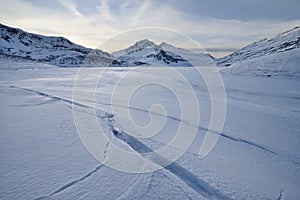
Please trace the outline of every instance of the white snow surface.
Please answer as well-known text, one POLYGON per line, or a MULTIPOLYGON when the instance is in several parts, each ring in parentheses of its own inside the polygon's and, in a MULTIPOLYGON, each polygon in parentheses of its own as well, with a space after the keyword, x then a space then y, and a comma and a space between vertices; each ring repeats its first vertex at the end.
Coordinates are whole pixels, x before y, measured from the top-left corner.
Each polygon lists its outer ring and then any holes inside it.
POLYGON ((224 57, 217 60, 217 64, 221 67, 228 66, 235 63, 241 62, 252 59, 257 58, 268 55, 275 55, 282 52, 286 52, 300 47, 300 27, 296 27, 292 29, 282 33, 278 34, 274 37, 270 38, 266 38, 248 45, 241 49, 229 55, 224 57))
MULTIPOLYGON (((174 68, 188 79, 194 90, 200 103, 201 120, 197 136, 188 151, 173 164, 156 172, 137 174, 126 173, 114 170, 99 162, 88 153, 78 136, 72 114, 72 90, 78 68, 59 68, 48 65, 41 69, 42 64, 28 61, 25 66, 14 60, 8 59, 0 63, 0 94, 1 98, 0 111, 0 199, 7 199, 285 199, 296 200, 300 198, 299 188, 300 184, 300 134, 300 81, 299 77, 288 79, 281 76, 275 77, 240 76, 229 73, 222 73, 227 95, 227 114, 224 129, 213 151, 204 160, 198 157, 199 149, 206 132, 210 117, 210 99, 205 83, 193 68, 174 68)), ((91 84, 99 77, 104 68, 86 68, 82 70, 86 75, 81 88, 82 97, 73 107, 84 115, 89 115, 95 112, 89 108, 95 105, 99 123, 105 133, 111 137, 111 144, 107 145, 105 152, 106 160, 113 154, 110 150, 112 143, 131 151, 142 152, 150 149, 155 150, 166 144, 174 135, 180 119, 180 112, 177 100, 165 87, 150 86, 140 90, 132 98, 129 109, 134 120, 141 125, 149 121, 148 109, 154 102, 164 105, 169 117, 160 135, 147 139, 132 138, 120 135, 123 131, 112 126, 111 121, 114 117, 111 113, 111 97, 114 86, 121 76, 128 72, 131 68, 110 68, 103 73, 94 99, 86 98, 95 91, 91 84), (121 132, 113 135, 112 130, 121 132)), ((131 74, 133 80, 121 87, 129 87, 135 80, 147 78, 156 75, 142 72, 131 74)), ((160 78, 172 82, 179 81, 167 74, 161 74, 160 78)), ((160 66, 152 70, 161 70, 160 66)), ((117 94, 116 98, 123 98, 117 94)))
POLYGON ((217 63, 223 73, 230 74, 240 75, 245 76, 258 76, 286 78, 300 78, 300 27, 295 27, 294 29, 278 34, 275 37, 267 39, 267 38, 253 43, 223 58, 216 60, 217 63))
POLYGON ((227 67, 219 68, 223 73, 239 75, 246 76, 258 76, 286 78, 290 79, 291 78, 295 78, 300 79, 300 48, 297 48, 290 50, 262 56, 254 58, 248 60, 244 60, 234 63, 227 67))

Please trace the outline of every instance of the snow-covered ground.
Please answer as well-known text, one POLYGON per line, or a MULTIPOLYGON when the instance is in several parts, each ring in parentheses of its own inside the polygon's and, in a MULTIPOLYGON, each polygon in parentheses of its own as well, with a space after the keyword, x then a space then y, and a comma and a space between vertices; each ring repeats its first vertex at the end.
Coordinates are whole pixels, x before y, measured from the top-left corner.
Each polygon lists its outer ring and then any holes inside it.
POLYGON ((269 77, 293 79, 293 78, 300 79, 300 69, 299 65, 300 61, 300 48, 296 48, 291 50, 278 53, 269 55, 266 55, 251 59, 247 60, 242 60, 238 62, 234 63, 228 67, 225 67, 221 69, 223 73, 233 74, 237 75, 246 76, 262 76, 269 77))
MULTIPOLYGON (((8 70, 7 65, 15 65, 6 61, 6 67, 1 67, 0 76, 0 119, 0 199, 296 199, 300 199, 300 137, 299 133, 300 125, 300 78, 287 79, 280 77, 239 76, 228 73, 222 74, 227 95, 227 113, 224 128, 216 145, 210 154, 202 160, 197 156, 209 123, 210 115, 210 99, 204 82, 193 68, 175 68, 190 82, 199 102, 200 108, 200 123, 197 127, 197 135, 188 151, 175 162, 157 171, 146 173, 128 173, 109 168, 105 164, 113 154, 113 144, 138 153, 159 149, 172 139, 180 123, 179 101, 166 88, 153 85, 143 88, 133 95, 129 108, 133 120, 142 125, 149 122, 149 113, 145 112, 153 104, 158 103, 164 105, 168 116, 166 123, 160 134, 150 139, 139 139, 126 134, 131 130, 122 131, 122 127, 115 127, 111 106, 111 97, 114 87, 119 79, 132 68, 111 68, 104 73, 95 91, 93 85, 104 69, 96 68, 84 69, 84 79, 79 90, 82 94, 82 98, 76 100, 73 105, 74 111, 82 113, 82 119, 87 119, 94 114, 94 105, 102 131, 110 138, 103 153, 104 164, 96 160, 83 145, 77 133, 72 110, 72 92, 78 68, 59 68, 48 66, 43 69, 36 69, 35 64, 30 69, 8 70), (95 92, 95 100, 89 97, 95 92)), ((153 73, 149 73, 149 68, 131 74, 131 81, 123 82, 122 88, 130 87, 136 80, 158 77, 161 67, 153 67, 153 73)), ((178 79, 165 73, 160 73, 160 78, 172 83, 178 83, 178 79)), ((115 94, 117 99, 123 97, 115 94)), ((182 90, 183 95, 188 91, 182 90)), ((86 129, 89 125, 87 120, 86 129)))

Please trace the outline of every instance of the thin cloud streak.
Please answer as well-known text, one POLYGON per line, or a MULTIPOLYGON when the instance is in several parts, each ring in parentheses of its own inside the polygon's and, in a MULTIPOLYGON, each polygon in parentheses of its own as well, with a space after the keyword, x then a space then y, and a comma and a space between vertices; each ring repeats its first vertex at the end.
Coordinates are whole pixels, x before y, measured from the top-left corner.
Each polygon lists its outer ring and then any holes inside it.
POLYGON ((76 6, 72 1, 68 0, 59 0, 59 2, 63 5, 74 14, 79 16, 80 17, 85 17, 77 10, 76 6))

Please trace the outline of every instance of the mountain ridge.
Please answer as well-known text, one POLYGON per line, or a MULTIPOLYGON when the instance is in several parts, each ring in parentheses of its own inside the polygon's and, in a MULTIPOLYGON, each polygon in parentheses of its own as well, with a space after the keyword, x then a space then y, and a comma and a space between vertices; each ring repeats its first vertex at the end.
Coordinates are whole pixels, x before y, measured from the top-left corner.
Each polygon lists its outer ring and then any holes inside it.
POLYGON ((188 67, 195 66, 203 66, 214 65, 214 59, 211 55, 203 53, 195 53, 185 49, 179 48, 165 42, 159 43, 161 44, 156 44, 148 39, 144 39, 136 42, 132 45, 127 48, 117 51, 112 53, 117 59, 126 62, 131 66, 144 64, 145 65, 150 65, 154 63, 157 65, 182 66, 188 67))
POLYGON ((264 56, 273 54, 283 52, 294 49, 300 47, 300 27, 298 26, 286 31, 278 34, 273 37, 269 38, 265 38, 249 44, 242 48, 224 57, 217 59, 217 65, 221 67, 225 67, 229 66, 234 63, 241 62, 257 58, 264 56))
POLYGON ((99 49, 91 49, 74 43, 64 37, 50 36, 46 36, 38 34, 26 32, 19 28, 15 28, 0 24, 0 54, 8 56, 15 56, 19 59, 22 58, 62 67, 74 67, 85 66, 89 67, 104 66, 127 66, 152 65, 175 66, 184 66, 188 67, 198 65, 205 63, 214 64, 214 58, 208 54, 194 53, 188 50, 179 48, 165 42, 158 45, 147 39, 141 40, 136 42, 127 48, 114 53, 110 54, 99 49))
POLYGON ((109 53, 99 50, 95 50, 78 45, 63 37, 57 36, 45 36, 24 31, 22 29, 14 28, 1 24, 0 25, 0 53, 4 55, 11 56, 16 56, 34 60, 40 62, 59 66, 63 67, 67 66, 72 67, 76 67, 81 65, 85 59, 92 51, 96 51, 99 57, 110 60, 111 63, 114 59, 109 53))
POLYGON ((23 58, 25 59, 44 63, 62 67, 74 67, 85 66, 89 67, 100 66, 119 66, 123 67, 145 65, 174 66, 207 66, 216 65, 219 67, 227 67, 235 63, 239 63, 269 55, 285 52, 300 47, 300 28, 299 26, 278 34, 271 38, 266 38, 250 44, 224 57, 218 59, 206 53, 195 53, 185 49, 179 48, 165 42, 156 44, 148 39, 144 39, 136 42, 133 45, 110 54, 99 49, 91 49, 74 43, 63 37, 49 36, 45 36, 38 34, 26 32, 21 29, 7 26, 0 23, 0 54, 5 56, 15 56, 19 59, 23 58))

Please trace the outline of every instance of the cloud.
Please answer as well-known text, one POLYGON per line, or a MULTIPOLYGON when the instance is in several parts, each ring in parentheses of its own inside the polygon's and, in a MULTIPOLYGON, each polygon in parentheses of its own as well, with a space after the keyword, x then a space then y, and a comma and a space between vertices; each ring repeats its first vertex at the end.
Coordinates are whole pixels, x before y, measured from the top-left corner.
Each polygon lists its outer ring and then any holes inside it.
MULTIPOLYGON (((217 9, 221 6, 216 6, 203 0, 198 1, 192 0, 183 1, 133 0, 118 1, 118 0, 103 1, 93 0, 88 1, 72 0, 59 0, 47 1, 25 0, 0 1, 0 16, 3 23, 46 35, 60 35, 68 38, 77 43, 94 48, 111 37, 127 30, 143 27, 161 27, 167 29, 172 29, 188 35, 200 42, 206 48, 239 48, 249 43, 262 38, 272 36, 277 33, 290 29, 300 24, 300 20, 292 15, 295 9, 291 10, 287 17, 281 17, 277 14, 273 19, 270 13, 264 14, 259 14, 259 20, 253 12, 251 17, 247 17, 233 9, 229 9, 230 7, 243 9, 246 5, 250 5, 249 10, 254 9, 255 5, 261 5, 263 8, 257 8, 259 13, 266 9, 265 3, 259 3, 258 0, 245 0, 243 4, 239 1, 235 0, 218 1, 228 13, 217 9), (233 6, 229 2, 237 4, 233 6)), ((173 35, 167 35, 168 39, 177 45, 187 48, 188 43, 181 41, 173 35)), ((120 48, 128 44, 129 40, 122 44, 121 40, 118 47, 116 44, 114 48, 120 48)), ((279 0, 274 0, 274 4, 278 4, 276 9, 280 9, 279 0)), ((159 34, 152 37, 159 41, 159 34)), ((270 10, 275 9, 276 5, 272 4, 270 10)), ((136 38, 131 38, 132 42, 136 38)), ((282 6, 283 10, 287 7, 282 6)), ((211 2, 217 3, 213 0, 211 2)))
POLYGON ((82 17, 84 16, 77 10, 77 8, 76 4, 69 0, 59 0, 60 3, 64 6, 75 15, 79 15, 77 16, 82 17))
POLYGON ((183 12, 188 13, 193 16, 205 17, 221 19, 236 19, 242 21, 263 20, 292 20, 299 19, 299 14, 300 0, 284 0, 286 1, 278 0, 221 0, 187 0, 183 1, 169 0, 165 1, 165 3, 171 6, 175 9, 183 12))

